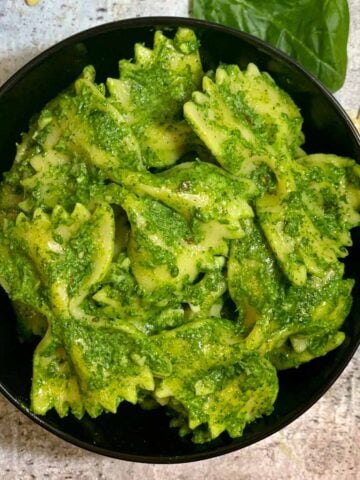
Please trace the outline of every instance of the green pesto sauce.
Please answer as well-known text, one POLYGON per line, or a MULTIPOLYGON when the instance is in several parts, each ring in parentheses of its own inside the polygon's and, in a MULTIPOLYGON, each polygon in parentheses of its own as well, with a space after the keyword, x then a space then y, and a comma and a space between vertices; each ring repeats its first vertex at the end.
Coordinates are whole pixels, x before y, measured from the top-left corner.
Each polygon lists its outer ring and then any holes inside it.
POLYGON ((5 174, 0 193, 0 282, 14 303, 21 338, 41 337, 33 362, 32 410, 41 415, 53 408, 62 416, 71 412, 79 418, 86 412, 93 417, 116 410, 121 401, 167 406, 180 435, 192 433, 194 442, 206 443, 226 431, 231 437, 239 437, 248 423, 272 412, 278 389, 277 369, 296 367, 339 346, 345 337, 340 329, 351 308, 352 280, 344 279, 344 266, 338 259, 344 257, 351 242, 349 228, 359 224, 360 174, 353 161, 332 155, 307 155, 302 150, 301 113, 288 95, 276 86, 270 76, 249 65, 246 71, 225 65, 203 77, 198 41, 192 31, 180 28, 172 40, 157 31, 153 48, 137 45, 133 61, 120 60, 120 77, 97 85, 93 68, 89 66, 72 86, 53 100, 32 120, 29 132, 23 135, 12 170, 5 174))

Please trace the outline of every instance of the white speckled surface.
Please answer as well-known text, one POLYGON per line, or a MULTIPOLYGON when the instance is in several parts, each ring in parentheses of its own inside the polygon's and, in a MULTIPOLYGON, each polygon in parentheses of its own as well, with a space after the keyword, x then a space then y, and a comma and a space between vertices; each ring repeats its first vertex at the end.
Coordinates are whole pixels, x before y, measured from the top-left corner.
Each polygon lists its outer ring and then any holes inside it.
MULTIPOLYGON (((347 480, 360 480, 360 352, 359 350, 340 378, 321 400, 299 419, 272 437, 245 449, 219 458, 184 465, 144 465, 114 460, 84 451, 66 443, 40 428, 15 409, 8 401, 0 396, 0 480, 26 479, 78 479, 165 480, 208 479, 255 480, 259 479, 294 480, 338 479, 347 480)), ((37 54, 58 41, 76 32, 101 23, 134 16, 167 15, 187 16, 187 0, 77 0, 43 0, 35 7, 27 7, 23 0, 0 0, 0 84, 24 64, 37 54)), ((349 46, 349 65, 346 84, 336 96, 347 110, 356 112, 360 104, 360 0, 350 0, 351 18, 351 32, 349 46)))

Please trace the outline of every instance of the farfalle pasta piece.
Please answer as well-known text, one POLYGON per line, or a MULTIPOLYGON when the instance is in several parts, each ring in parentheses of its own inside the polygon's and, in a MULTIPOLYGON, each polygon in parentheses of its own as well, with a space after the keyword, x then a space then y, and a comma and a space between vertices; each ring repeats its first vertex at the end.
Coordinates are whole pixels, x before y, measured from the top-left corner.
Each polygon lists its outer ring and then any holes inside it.
POLYGON ((278 388, 276 371, 270 362, 256 353, 247 351, 232 322, 225 320, 208 318, 192 322, 180 327, 153 337, 153 341, 167 354, 172 366, 172 372, 159 382, 155 390, 155 397, 158 402, 170 406, 177 414, 172 422, 172 426, 180 426, 180 434, 186 434, 192 431, 194 441, 200 443, 211 440, 226 430, 232 438, 241 435, 246 425, 257 418, 272 411, 278 388))
POLYGON ((135 44, 134 61, 120 60, 120 79, 111 78, 107 80, 110 97, 116 107, 126 118, 139 142, 144 161, 147 166, 161 168, 174 164, 180 157, 193 148, 197 141, 195 136, 182 115, 183 104, 190 98, 193 91, 199 88, 203 74, 199 52, 199 43, 193 31, 185 28, 179 28, 173 40, 169 39, 160 31, 155 32, 153 49, 148 48, 141 44, 135 44))
POLYGON ((224 169, 236 175, 247 174, 252 170, 258 161, 265 157, 280 157, 291 154, 298 154, 300 147, 303 142, 303 135, 301 131, 302 119, 298 108, 287 93, 280 89, 267 73, 261 73, 254 64, 249 64, 244 72, 236 65, 223 65, 217 68, 214 80, 209 76, 204 76, 202 85, 203 91, 194 93, 191 101, 185 103, 184 108, 185 117, 197 134, 207 146, 224 169))

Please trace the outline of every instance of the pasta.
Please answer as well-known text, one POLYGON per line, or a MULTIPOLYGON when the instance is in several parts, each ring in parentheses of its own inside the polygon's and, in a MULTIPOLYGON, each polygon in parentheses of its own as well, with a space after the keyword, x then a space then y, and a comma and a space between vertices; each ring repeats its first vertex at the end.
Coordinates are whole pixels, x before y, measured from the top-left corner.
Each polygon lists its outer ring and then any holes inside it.
POLYGON ((301 113, 288 94, 281 90, 267 73, 262 73, 251 63, 244 72, 236 65, 220 65, 215 72, 203 73, 198 41, 193 31, 180 27, 172 39, 159 30, 155 33, 153 50, 140 44, 135 46, 134 61, 120 60, 120 78, 109 78, 105 84, 95 83, 95 69, 88 65, 75 83, 47 104, 31 123, 20 144, 11 170, 5 174, 0 190, 0 282, 14 304, 20 337, 25 341, 40 337, 34 352, 30 409, 40 416, 53 409, 61 416, 96 417, 103 412, 115 413, 123 400, 147 408, 164 407, 171 415, 170 425, 199 443, 210 441, 226 431, 231 437, 241 436, 247 424, 272 412, 278 391, 277 370, 296 367, 336 348, 345 340, 341 327, 350 310, 353 280, 344 278, 343 258, 351 244, 350 229, 360 224, 360 167, 351 159, 329 154, 307 154, 301 148, 304 141, 301 113))

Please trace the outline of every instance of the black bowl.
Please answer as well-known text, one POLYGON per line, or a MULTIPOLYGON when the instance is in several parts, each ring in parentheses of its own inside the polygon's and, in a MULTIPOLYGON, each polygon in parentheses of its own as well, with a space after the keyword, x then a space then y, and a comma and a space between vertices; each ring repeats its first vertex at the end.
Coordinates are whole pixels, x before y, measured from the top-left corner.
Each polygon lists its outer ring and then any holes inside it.
MULTIPOLYGON (((268 71, 280 86, 290 94, 302 111, 307 152, 330 152, 355 158, 360 164, 360 142, 355 128, 334 98, 319 82, 283 53, 250 35, 218 25, 183 18, 144 18, 117 22, 90 29, 63 41, 35 58, 10 79, 0 90, 0 137, 1 171, 10 169, 15 153, 15 144, 20 140, 20 132, 27 130, 30 117, 37 112, 52 98, 75 79, 86 65, 93 64, 97 72, 97 81, 118 74, 118 59, 132 57, 134 43, 139 42, 152 43, 154 29, 159 27, 173 32, 178 26, 192 27, 200 38, 202 57, 205 69, 212 68, 220 62, 237 63, 243 68, 250 62, 256 63, 260 69, 268 71)), ((14 315, 10 302, 4 292, 0 292, 1 317, 0 324, 0 391, 18 408, 37 423, 69 442, 95 452, 126 460, 157 463, 172 463, 199 460, 227 453, 254 443, 281 429, 303 413, 321 397, 341 373, 353 355, 360 342, 360 229, 353 233, 354 244, 346 261, 346 275, 356 279, 353 308, 343 327, 347 340, 337 349, 326 356, 295 369, 279 373, 280 391, 273 414, 249 425, 241 438, 232 439, 226 434, 207 444, 195 445, 187 438, 179 438, 176 430, 168 428, 168 419, 162 410, 148 412, 124 402, 116 415, 105 414, 94 420, 86 416, 80 422, 71 416, 61 420, 53 411, 42 417, 34 415, 29 409, 29 399, 33 345, 20 344, 17 337, 14 315)))

